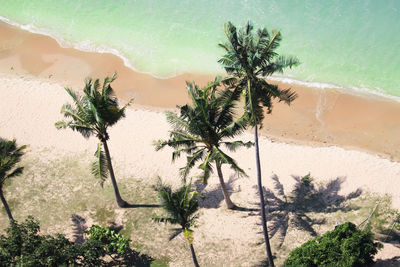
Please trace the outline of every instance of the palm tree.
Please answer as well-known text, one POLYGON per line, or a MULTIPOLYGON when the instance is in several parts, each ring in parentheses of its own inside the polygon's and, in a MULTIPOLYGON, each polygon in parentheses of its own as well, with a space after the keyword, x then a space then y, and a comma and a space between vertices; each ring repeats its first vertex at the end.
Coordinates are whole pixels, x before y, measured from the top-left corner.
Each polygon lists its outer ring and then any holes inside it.
POLYGON ((227 164, 235 171, 240 174, 245 174, 243 170, 238 166, 235 160, 222 151, 221 147, 224 146, 231 151, 235 151, 238 147, 243 146, 249 147, 253 144, 250 142, 245 143, 241 141, 226 141, 229 139, 241 133, 246 127, 246 123, 244 119, 234 120, 233 109, 234 111, 236 101, 240 98, 240 92, 229 90, 229 87, 225 88, 221 93, 217 94, 217 87, 223 82, 227 83, 228 81, 223 81, 218 76, 214 81, 201 89, 194 83, 187 82, 187 89, 192 101, 193 106, 186 105, 180 108, 180 116, 170 112, 166 113, 168 122, 170 123, 173 129, 170 133, 170 139, 155 141, 156 151, 168 145, 176 150, 172 153, 172 161, 180 156, 182 152, 188 154, 186 165, 181 170, 182 178, 186 178, 190 170, 199 161, 199 168, 203 171, 202 180, 205 184, 213 171, 211 163, 214 163, 216 168, 225 202, 228 209, 232 209, 236 207, 231 200, 225 184, 221 168, 223 164, 227 164))
POLYGON ((16 167, 16 164, 20 161, 23 154, 23 150, 27 147, 25 145, 18 147, 15 139, 11 141, 4 139, 0 138, 0 197, 9 218, 10 222, 14 220, 12 214, 4 196, 3 192, 3 188, 5 181, 12 178, 21 175, 24 167, 16 167))
POLYGON ((193 245, 194 238, 193 237, 193 230, 190 228, 195 226, 196 219, 198 218, 197 212, 199 208, 198 200, 199 196, 198 191, 191 191, 191 183, 185 184, 174 192, 172 190, 170 186, 165 185, 160 181, 156 188, 161 206, 167 214, 164 216, 152 216, 154 221, 181 225, 180 228, 175 229, 174 233, 170 237, 171 240, 183 232, 190 248, 193 261, 195 266, 199 266, 193 245))
POLYGON ((97 135, 99 142, 95 154, 96 160, 92 165, 92 172, 95 177, 99 178, 102 186, 107 176, 107 167, 112 183, 118 207, 125 207, 129 204, 121 198, 112 165, 111 158, 107 143, 109 138, 108 127, 112 126, 125 116, 125 110, 131 101, 123 107, 119 108, 117 99, 114 94, 111 84, 116 78, 116 73, 111 77, 106 77, 101 87, 98 79, 94 80, 90 78, 87 79, 83 91, 83 96, 79 95, 70 89, 65 87, 66 92, 73 98, 73 105, 69 104, 62 105, 61 113, 70 120, 66 121, 58 121, 55 125, 58 129, 63 128, 70 128, 79 132, 87 139, 92 135, 97 135))
POLYGON ((253 25, 249 22, 241 29, 237 30, 235 26, 230 22, 224 25, 224 30, 228 41, 219 45, 224 49, 226 53, 219 61, 230 76, 236 83, 236 90, 241 91, 244 96, 244 115, 250 126, 254 127, 254 134, 258 188, 260 199, 261 214, 263 230, 269 262, 273 267, 273 260, 269 242, 267 226, 265 214, 265 206, 262 188, 258 139, 258 127, 262 128, 262 124, 264 117, 264 112, 263 108, 267 107, 267 113, 271 113, 273 105, 272 100, 275 99, 289 104, 298 96, 289 89, 282 90, 275 85, 268 83, 264 78, 277 72, 282 73, 285 68, 298 65, 299 61, 293 57, 279 56, 275 51, 279 46, 281 39, 281 35, 279 31, 273 30, 271 34, 264 28, 253 32, 253 25))

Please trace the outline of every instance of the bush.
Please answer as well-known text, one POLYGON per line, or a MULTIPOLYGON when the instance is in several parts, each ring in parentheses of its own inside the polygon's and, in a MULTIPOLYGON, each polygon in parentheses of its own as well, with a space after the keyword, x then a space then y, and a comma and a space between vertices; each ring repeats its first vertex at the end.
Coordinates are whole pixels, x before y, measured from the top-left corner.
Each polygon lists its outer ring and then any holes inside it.
POLYGON ((0 235, 0 266, 22 266, 26 267, 35 266, 66 266, 71 265, 96 266, 100 266, 105 263, 102 259, 105 255, 105 249, 103 243, 95 240, 90 240, 81 245, 74 244, 62 235, 57 233, 55 236, 45 235, 39 235, 40 229, 39 222, 32 217, 28 217, 24 222, 20 224, 13 220, 10 225, 6 230, 6 235, 0 235))
POLYGON ((103 244, 108 254, 124 254, 129 248, 129 242, 130 240, 126 238, 122 235, 109 228, 96 225, 93 225, 87 232, 89 235, 89 240, 97 240, 103 244))
POLYGON ((309 267, 320 266, 335 266, 346 267, 367 266, 373 263, 373 257, 379 249, 383 247, 381 243, 373 241, 373 234, 369 231, 362 231, 356 228, 354 224, 350 222, 347 222, 341 225, 336 226, 334 230, 326 233, 320 237, 317 237, 308 241, 299 247, 293 250, 285 262, 285 266, 305 266, 309 267))

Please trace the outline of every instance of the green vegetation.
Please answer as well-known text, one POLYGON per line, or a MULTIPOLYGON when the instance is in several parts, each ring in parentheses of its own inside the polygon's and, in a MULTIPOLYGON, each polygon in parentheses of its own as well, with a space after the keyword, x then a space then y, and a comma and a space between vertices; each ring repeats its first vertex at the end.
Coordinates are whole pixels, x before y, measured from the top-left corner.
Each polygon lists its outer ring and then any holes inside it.
POLYGON ((156 222, 161 222, 181 225, 180 228, 176 229, 170 237, 171 240, 181 233, 183 232, 185 238, 189 244, 194 265, 197 267, 199 266, 193 245, 193 231, 191 228, 195 226, 196 220, 198 217, 197 212, 199 208, 198 199, 199 195, 197 191, 192 191, 191 187, 191 183, 182 186, 174 192, 172 191, 171 187, 163 184, 160 180, 156 188, 161 206, 167 214, 163 216, 154 215, 153 218, 156 222))
POLYGON ((100 242, 104 245, 107 254, 122 254, 126 253, 129 248, 129 244, 130 240, 113 230, 109 228, 96 225, 92 225, 90 229, 87 232, 90 240, 96 240, 100 242))
POLYGON ((80 96, 68 88, 64 88, 72 98, 74 105, 68 104, 63 105, 61 112, 67 118, 72 119, 68 121, 58 121, 55 125, 58 129, 63 128, 69 128, 80 133, 86 138, 92 135, 97 135, 99 142, 95 155, 97 160, 92 164, 92 172, 96 178, 100 178, 102 184, 107 177, 107 167, 109 172, 113 186, 117 204, 120 207, 125 207, 129 204, 123 200, 120 194, 112 165, 111 158, 107 143, 109 136, 107 131, 109 127, 118 122, 121 118, 125 116, 125 110, 129 103, 122 108, 119 108, 117 99, 114 94, 111 84, 116 78, 116 73, 111 78, 106 76, 101 89, 99 79, 93 80, 89 77, 86 81, 84 89, 84 95, 80 96))
POLYGON ((64 265, 87 266, 99 266, 105 263, 102 259, 105 255, 104 244, 98 241, 90 239, 82 245, 74 244, 59 233, 54 236, 46 235, 39 235, 40 229, 39 223, 32 217, 28 217, 25 222, 20 224, 16 221, 12 221, 10 227, 6 229, 6 235, 0 235, 0 260, 1 266, 56 266, 64 265))
POLYGON ((336 226, 334 230, 326 233, 320 237, 317 237, 305 243, 291 252, 285 263, 285 266, 306 266, 311 267, 326 266, 354 267, 359 266, 370 266, 373 262, 373 257, 379 249, 383 247, 381 243, 375 242, 373 240, 373 235, 369 230, 365 231, 358 230, 354 224, 349 222, 347 222, 341 225, 336 226))
POLYGON ((0 198, 10 221, 14 220, 12 214, 8 204, 4 196, 3 187, 6 181, 22 174, 23 167, 18 167, 16 166, 20 161, 23 154, 23 150, 27 147, 23 146, 18 147, 15 139, 11 141, 4 139, 0 138, 0 198))
POLYGON ((173 161, 184 153, 188 154, 186 166, 181 169, 181 174, 185 179, 189 172, 200 160, 199 168, 203 171, 202 179, 203 183, 207 183, 208 178, 213 171, 211 163, 215 164, 224 198, 228 209, 233 209, 235 206, 231 200, 225 184, 221 167, 224 163, 228 165, 239 174, 246 174, 237 164, 234 159, 227 155, 221 148, 223 146, 229 150, 234 151, 240 147, 248 147, 253 144, 250 142, 245 143, 241 141, 226 141, 232 138, 243 132, 246 126, 246 122, 243 118, 235 121, 233 111, 236 103, 240 96, 240 91, 232 91, 227 88, 217 93, 217 88, 221 83, 221 79, 216 77, 215 81, 200 89, 195 83, 187 83, 188 93, 192 101, 192 106, 188 105, 181 107, 179 116, 171 112, 166 113, 168 122, 170 123, 173 129, 170 133, 170 139, 165 141, 161 140, 155 143, 157 151, 166 146, 172 147, 174 150, 172 157, 173 161))
POLYGON ((279 56, 275 50, 279 47, 281 39, 281 33, 275 30, 270 34, 266 28, 260 29, 253 33, 254 26, 249 22, 242 28, 238 30, 230 21, 225 26, 224 30, 228 41, 219 45, 227 52, 219 61, 226 71, 231 79, 230 82, 235 84, 235 89, 243 93, 244 97, 244 117, 254 129, 256 158, 258 190, 260 200, 262 224, 267 253, 270 266, 274 266, 269 240, 262 186, 258 140, 258 127, 262 128, 262 124, 264 117, 264 107, 267 107, 267 113, 271 113, 273 104, 272 100, 275 98, 289 104, 296 98, 296 94, 289 89, 282 90, 275 85, 268 83, 264 78, 275 73, 282 73, 285 68, 290 68, 299 64, 299 61, 293 57, 289 57, 279 56))

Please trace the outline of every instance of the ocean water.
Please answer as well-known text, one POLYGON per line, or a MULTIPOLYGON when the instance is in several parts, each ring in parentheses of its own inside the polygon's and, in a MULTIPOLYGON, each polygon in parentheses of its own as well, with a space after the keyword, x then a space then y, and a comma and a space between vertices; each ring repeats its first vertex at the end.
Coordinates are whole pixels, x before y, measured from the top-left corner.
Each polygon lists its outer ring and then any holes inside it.
POLYGON ((240 26, 249 20, 259 27, 281 30, 283 37, 278 53, 297 56, 302 63, 299 67, 286 71, 281 78, 297 80, 322 87, 326 84, 332 84, 347 90, 355 89, 395 96, 400 96, 400 1, 396 0, 333 0, 329 1, 311 0, 138 0, 56 0, 0 0, 0 15, 3 20, 31 31, 47 34, 57 39, 64 46, 73 47, 83 50, 114 53, 124 58, 126 64, 137 71, 150 73, 159 77, 169 77, 185 72, 208 73, 224 73, 217 61, 223 52, 216 44, 224 41, 223 24, 228 21, 240 26))

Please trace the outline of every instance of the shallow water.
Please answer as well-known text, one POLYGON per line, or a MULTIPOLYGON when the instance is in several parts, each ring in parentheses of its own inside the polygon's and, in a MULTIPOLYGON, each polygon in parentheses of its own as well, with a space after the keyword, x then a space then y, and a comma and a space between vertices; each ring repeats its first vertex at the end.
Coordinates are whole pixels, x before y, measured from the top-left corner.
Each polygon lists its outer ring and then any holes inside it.
POLYGON ((224 53, 216 44, 224 40, 223 25, 228 20, 240 25, 249 20, 253 21, 257 27, 265 26, 269 29, 278 29, 282 31, 283 39, 279 53, 297 56, 302 63, 299 67, 285 72, 284 76, 305 82, 312 82, 313 86, 324 83, 333 84, 350 89, 365 89, 394 96, 400 96, 400 1, 393 0, 367 1, 320 1, 316 0, 294 1, 263 1, 259 0, 241 1, 155 0, 138 1, 130 0, 111 1, 105 0, 70 1, 64 0, 0 0, 0 15, 7 21, 28 30, 47 34, 52 36, 65 46, 71 46, 84 50, 103 52, 107 51, 115 53, 124 58, 127 65, 141 72, 148 72, 156 76, 168 77, 185 72, 208 73, 223 72, 216 60, 224 53))

